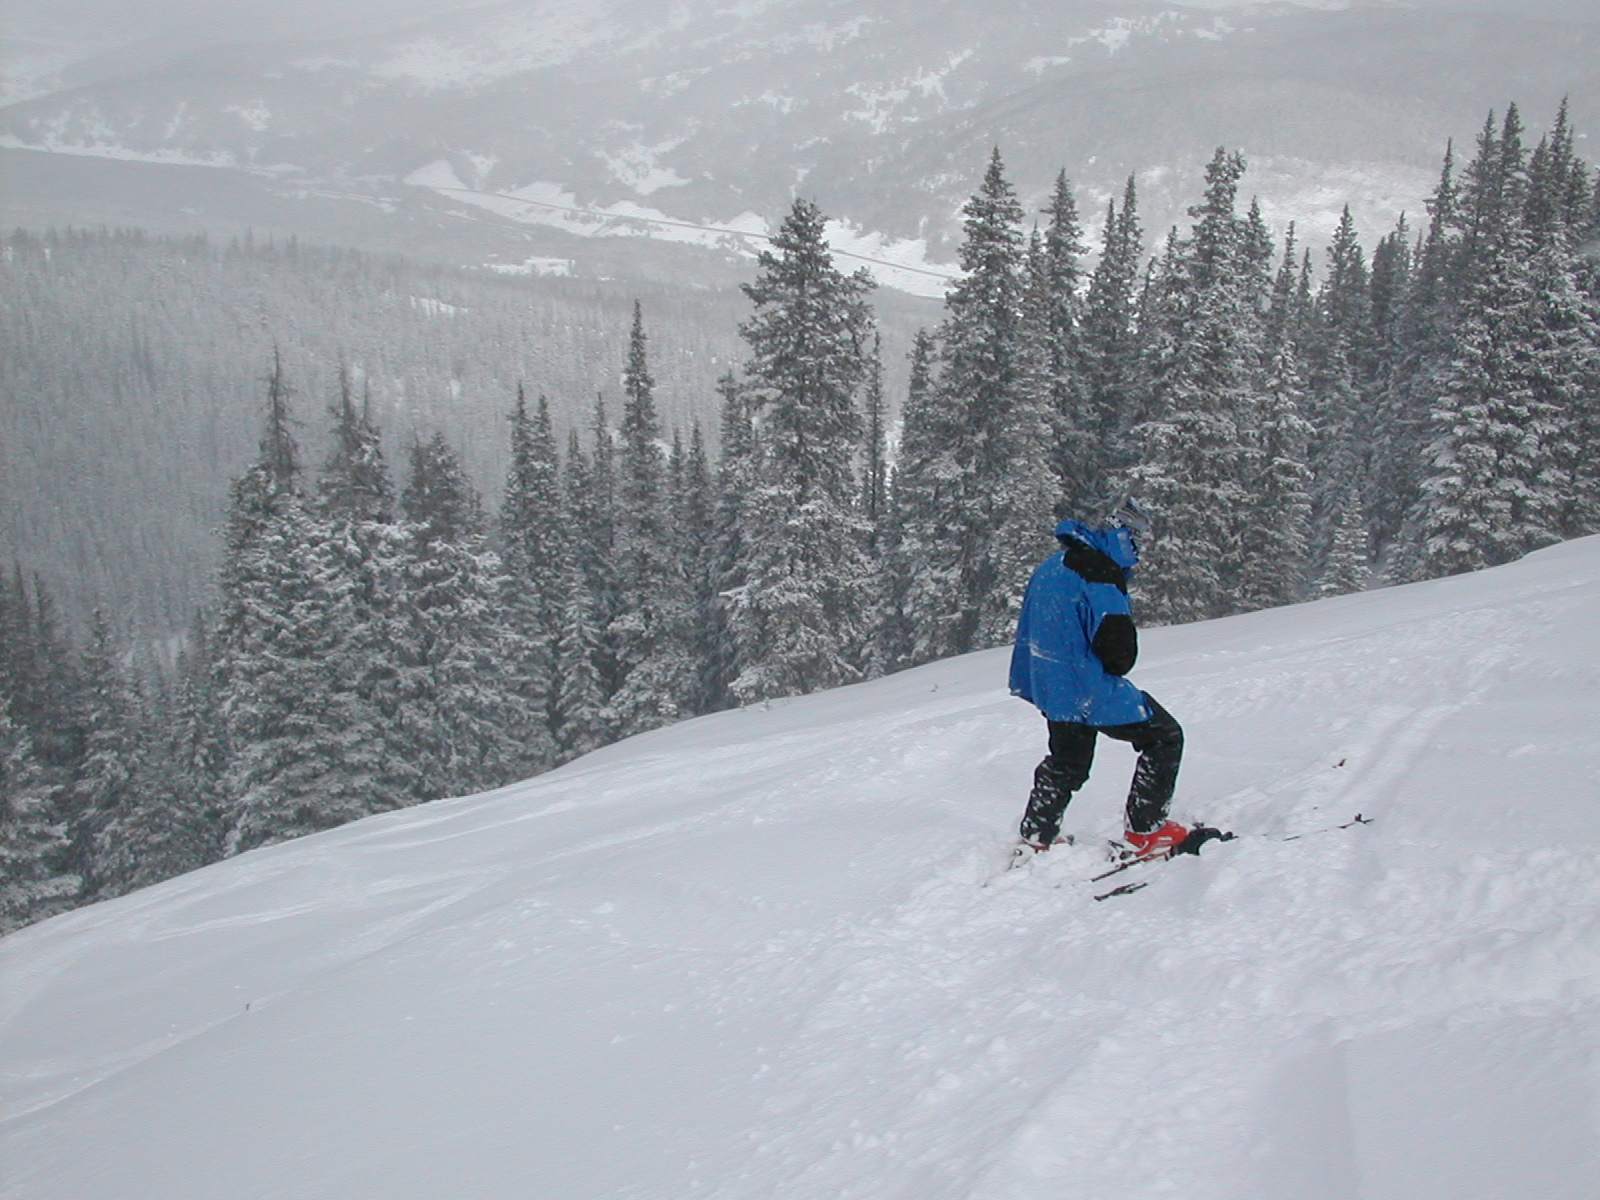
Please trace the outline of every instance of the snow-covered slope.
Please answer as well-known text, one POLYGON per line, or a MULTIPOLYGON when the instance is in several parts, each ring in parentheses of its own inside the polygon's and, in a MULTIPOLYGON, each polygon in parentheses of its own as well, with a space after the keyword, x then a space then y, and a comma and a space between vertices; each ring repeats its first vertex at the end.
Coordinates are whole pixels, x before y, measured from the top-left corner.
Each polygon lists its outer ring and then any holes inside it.
POLYGON ((1091 897, 1098 841, 1116 830, 1128 752, 1111 744, 1067 819, 1081 841, 1015 873, 994 874, 1041 746, 1042 722, 1003 691, 1004 652, 981 653, 829 694, 702 719, 620 744, 525 785, 390 815, 244 857, 27 930, 4 941, 4 1195, 22 1200, 296 1198, 736 1198, 1464 1200, 1592 1198, 1600 1158, 1600 539, 1589 538, 1481 574, 1149 634, 1137 679, 1185 721, 1190 743, 1176 815, 1209 818, 1242 834, 1199 858, 1147 867, 1148 888, 1099 903, 1091 897), (1360 812, 1374 824, 1320 833, 1360 812))

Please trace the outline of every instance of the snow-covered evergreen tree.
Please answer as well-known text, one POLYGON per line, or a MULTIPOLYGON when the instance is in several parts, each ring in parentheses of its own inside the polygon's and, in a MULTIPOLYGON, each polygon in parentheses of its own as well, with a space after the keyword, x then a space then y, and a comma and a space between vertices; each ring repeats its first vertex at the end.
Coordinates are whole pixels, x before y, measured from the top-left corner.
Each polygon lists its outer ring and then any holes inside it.
POLYGON ((525 653, 520 660, 506 664, 511 685, 533 718, 517 769, 518 774, 531 774, 554 762, 556 747, 550 731, 556 723, 557 651, 564 615, 569 532, 562 503, 559 459, 546 396, 540 395, 534 412, 530 415, 521 383, 511 417, 510 463, 499 513, 498 527, 506 585, 502 601, 506 618, 525 653))
POLYGON ((544 726, 542 715, 529 709, 506 665, 527 657, 518 633, 506 623, 499 601, 505 586, 499 557, 488 546, 484 514, 457 455, 440 433, 411 447, 408 478, 400 499, 405 534, 401 592, 394 639, 400 650, 398 732, 418 772, 417 800, 464 794, 513 780, 523 761, 524 747, 544 726))
POLYGON ((863 421, 863 446, 861 510, 871 530, 871 546, 875 558, 881 548, 883 523, 887 516, 888 492, 888 416, 884 392, 881 336, 874 333, 862 401, 863 421))
MULTIPOLYGON (((947 630, 935 628, 933 621, 913 621, 910 610, 913 578, 922 565, 912 560, 916 533, 926 538, 933 515, 937 513, 949 457, 939 444, 938 414, 931 400, 931 370, 936 347, 926 329, 917 330, 909 356, 908 390, 901 412, 898 454, 888 482, 887 511, 880 561, 880 582, 872 640, 880 674, 932 658, 931 646, 942 645, 948 638, 947 630)), ((953 583, 945 587, 946 595, 953 591, 953 583)))
POLYGON ((691 713, 711 712, 720 707, 721 679, 719 664, 719 613, 716 559, 716 490, 700 424, 693 423, 688 450, 676 456, 674 507, 680 570, 687 584, 688 622, 684 644, 692 682, 686 692, 686 710, 691 713))
POLYGON ((348 367, 341 362, 338 377, 338 393, 329 409, 333 424, 333 449, 318 481, 319 504, 323 511, 353 521, 385 522, 391 519, 394 499, 393 489, 381 446, 381 437, 371 417, 369 395, 358 410, 354 398, 354 384, 348 367))
POLYGON ((1463 282, 1449 357, 1438 373, 1417 529, 1418 564, 1425 575, 1453 574, 1509 561, 1560 538, 1569 483, 1560 454, 1564 415, 1557 396, 1541 385, 1528 360, 1528 349, 1538 341, 1531 238, 1525 220, 1527 169, 1519 116, 1512 105, 1498 131, 1490 120, 1479 140, 1478 153, 1466 174, 1462 206, 1463 282))
POLYGON ((93 855, 97 897, 106 898, 142 888, 215 861, 222 854, 220 813, 211 796, 196 789, 176 752, 179 748, 164 727, 171 700, 162 694, 136 725, 136 733, 145 741, 130 802, 117 807, 97 832, 93 855))
POLYGON ((1370 304, 1370 276, 1351 213, 1346 206, 1327 252, 1327 271, 1301 343, 1308 360, 1308 413, 1317 431, 1309 457, 1313 473, 1313 546, 1319 562, 1330 552, 1335 530, 1350 509, 1345 497, 1352 486, 1360 497, 1371 495, 1370 450, 1377 434, 1373 393, 1374 357, 1370 304))
POLYGON ((1529 162, 1525 223, 1529 240, 1529 309, 1527 317, 1526 373, 1533 391, 1550 414, 1549 446, 1554 468, 1549 479, 1560 492, 1563 536, 1578 536, 1600 531, 1600 457, 1594 453, 1600 442, 1600 288, 1584 286, 1600 256, 1600 238, 1594 237, 1588 169, 1574 152, 1574 136, 1564 101, 1551 132, 1541 140, 1529 162))
POLYGON ((602 619, 594 589, 595 572, 588 568, 594 551, 588 540, 600 526, 593 508, 595 497, 592 468, 581 447, 576 429, 571 431, 561 480, 565 519, 574 534, 567 542, 562 567, 563 601, 560 635, 557 647, 554 731, 561 758, 573 758, 611 741, 603 668, 602 619))
POLYGON ((1356 488, 1351 486, 1335 507, 1329 547, 1323 559, 1315 586, 1315 596, 1326 597, 1364 590, 1370 578, 1367 520, 1356 488))
POLYGON ((139 847, 128 845, 128 835, 141 809, 166 803, 152 785, 154 750, 141 696, 102 612, 94 613, 82 659, 81 723, 86 732, 85 751, 75 770, 67 802, 73 820, 76 864, 85 877, 86 892, 99 899, 125 892, 124 878, 138 863, 139 847))
POLYGON ((825 216, 813 202, 798 198, 760 262, 757 280, 743 286, 756 311, 740 330, 751 351, 744 368, 748 400, 762 425, 758 484, 744 505, 742 583, 728 594, 730 627, 739 648, 739 671, 730 690, 741 703, 808 692, 858 679, 865 649, 870 566, 866 552, 868 529, 858 507, 855 472, 862 441, 860 394, 868 374, 873 319, 865 298, 873 283, 863 271, 847 276, 835 267, 824 237, 825 216))
POLYGON ((19 562, 13 566, 0 600, 0 672, 11 715, 29 742, 31 754, 45 772, 49 785, 64 785, 84 748, 77 701, 80 685, 75 657, 58 627, 52 593, 38 573, 33 576, 31 591, 19 562))
POLYGON ((300 489, 298 451, 290 429, 289 387, 277 357, 268 384, 265 427, 257 459, 233 482, 226 525, 215 668, 231 752, 225 785, 230 807, 227 850, 236 852, 333 826, 361 812, 358 805, 343 813, 336 797, 347 789, 364 794, 368 780, 358 771, 342 780, 332 779, 332 768, 341 756, 341 738, 360 718, 349 710, 355 695, 331 687, 341 633, 350 626, 354 595, 350 580, 333 569, 300 489))
POLYGON ((949 653, 960 635, 962 584, 959 556, 949 537, 946 516, 957 504, 962 473, 955 454, 958 431, 953 413, 935 386, 936 339, 925 330, 918 330, 911 353, 907 398, 902 409, 902 432, 892 491, 898 537, 891 564, 893 575, 886 590, 884 619, 891 624, 890 642, 892 661, 914 664, 930 661, 949 653))
POLYGON ((1025 376, 1039 393, 1050 421, 1049 434, 1053 442, 1059 516, 1086 512, 1103 499, 1109 487, 1108 468, 1091 398, 1091 383, 1085 363, 1081 256, 1086 252, 1074 194, 1064 170, 1059 173, 1047 209, 1048 223, 1037 246, 1031 246, 1026 262, 1021 336, 1025 376))
POLYGON ((942 368, 928 396, 930 410, 923 423, 938 448, 924 473, 939 478, 937 508, 923 513, 905 528, 905 552, 914 566, 908 603, 928 658, 957 653, 1007 640, 1013 633, 1015 612, 1030 569, 1049 549, 1057 491, 1051 440, 1038 389, 1023 389, 1022 327, 1024 239, 1019 227, 1022 211, 996 150, 979 189, 964 208, 963 275, 946 297, 947 317, 939 332, 942 368))
MULTIPOLYGON (((244 554, 236 556, 230 572, 236 586, 225 589, 221 628, 227 649, 219 663, 232 757, 226 783, 233 810, 229 850, 236 852, 330 828, 372 811, 374 760, 390 770, 398 765, 383 755, 382 726, 366 697, 348 685, 345 648, 356 617, 356 597, 349 577, 338 569, 297 495, 280 498, 274 520, 258 529, 244 554)), ((386 808, 405 803, 405 796, 390 796, 386 808)))
POLYGON ((1314 430, 1302 413, 1304 394, 1292 341, 1283 340, 1277 348, 1267 372, 1250 497, 1252 512, 1242 535, 1243 559, 1238 598, 1239 607, 1247 610, 1285 605, 1301 599, 1305 588, 1310 534, 1312 476, 1307 461, 1314 430))
POLYGON ((1196 221, 1188 240, 1169 239, 1150 320, 1159 326, 1152 344, 1150 409, 1134 433, 1141 454, 1129 480, 1152 514, 1154 529, 1139 581, 1142 601, 1154 620, 1176 623, 1222 615, 1237 606, 1243 527, 1252 513, 1245 487, 1251 456, 1247 424, 1262 408, 1260 389, 1262 337, 1258 268, 1246 225, 1235 213, 1236 188, 1245 165, 1241 156, 1219 149, 1207 168, 1205 201, 1190 211, 1196 221))
POLYGON ((600 638, 597 661, 603 694, 608 698, 620 687, 621 670, 611 627, 621 612, 619 564, 615 552, 617 513, 617 484, 616 447, 603 396, 597 395, 591 428, 594 444, 592 459, 584 457, 573 439, 569 459, 574 471, 564 490, 577 560, 592 607, 600 638), (581 489, 575 486, 580 475, 583 482, 581 489))
MULTIPOLYGON (((999 644, 1013 634, 1024 588, 1034 566, 1055 547, 1049 536, 1059 516, 1092 511, 1104 498, 1105 480, 1100 476, 1097 449, 1086 423, 1085 394, 1076 330, 1077 296, 1059 294, 1065 278, 1075 281, 1075 265, 1056 262, 1043 237, 1034 232, 1023 265, 1022 308, 1013 382, 1006 421, 996 429, 1009 447, 1002 476, 1004 509, 988 549, 997 585, 983 598, 978 635, 980 644, 999 644)), ((1061 213, 1063 177, 1058 183, 1057 208, 1061 213)), ((1068 196, 1065 211, 1076 232, 1068 196)))
POLYGON ((1420 461, 1423 426, 1406 403, 1398 386, 1406 350, 1407 317, 1415 267, 1415 255, 1407 218, 1403 213, 1392 231, 1381 240, 1372 257, 1370 304, 1374 360, 1372 381, 1373 431, 1370 449, 1369 516, 1376 561, 1387 558, 1406 511, 1416 494, 1417 466, 1420 461))
POLYGON ((662 433, 655 406, 641 308, 636 301, 623 380, 626 397, 622 417, 614 541, 615 568, 618 581, 618 613, 609 628, 617 657, 618 685, 610 700, 613 728, 623 737, 668 723, 686 714, 695 676, 686 650, 690 623, 688 588, 679 555, 673 500, 667 485, 667 461, 661 446, 662 433))
POLYGON ((82 887, 82 877, 70 867, 71 845, 67 822, 57 803, 60 787, 49 782, 45 768, 36 757, 26 730, 11 718, 9 696, 0 693, 0 936, 71 907, 82 887))
POLYGON ((1114 200, 1108 203, 1101 256, 1091 276, 1083 306, 1081 339, 1088 382, 1089 422, 1105 474, 1115 477, 1133 464, 1127 435, 1137 418, 1137 389, 1141 374, 1138 317, 1142 280, 1143 234, 1138 218, 1135 179, 1130 175, 1124 190, 1120 209, 1114 200))
POLYGON ((226 726, 214 668, 215 634, 204 613, 197 610, 178 658, 166 718, 166 741, 175 776, 174 788, 183 794, 185 809, 196 815, 199 843, 195 850, 203 863, 221 858, 226 830, 226 796, 224 787, 229 758, 226 726))
POLYGON ((330 819, 346 820, 412 803, 418 778, 405 745, 396 739, 396 725, 400 702, 400 649, 395 639, 404 538, 395 523, 394 488, 368 398, 356 406, 350 374, 341 366, 336 394, 330 408, 333 447, 319 474, 315 499, 308 509, 311 564, 319 579, 306 604, 328 631, 321 675, 331 727, 324 735, 328 785, 340 795, 330 799, 330 819))
POLYGON ((712 549, 712 589, 717 599, 713 610, 715 652, 713 708, 721 708, 730 700, 730 688, 739 671, 740 651, 732 631, 731 610, 746 581, 748 562, 746 535, 746 507, 757 486, 760 468, 760 446, 748 399, 738 379, 730 372, 719 378, 721 452, 715 479, 714 542, 712 549))

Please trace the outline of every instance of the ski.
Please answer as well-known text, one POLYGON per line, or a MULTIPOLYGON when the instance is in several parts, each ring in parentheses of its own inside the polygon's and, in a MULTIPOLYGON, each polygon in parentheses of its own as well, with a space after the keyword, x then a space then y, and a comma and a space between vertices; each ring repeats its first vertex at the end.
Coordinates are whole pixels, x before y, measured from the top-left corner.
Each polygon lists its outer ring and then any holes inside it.
POLYGON ((1358 825, 1371 825, 1375 819, 1366 817, 1358 812, 1351 820, 1340 824, 1302 832, 1284 837, 1281 841, 1292 841, 1308 836, 1351 828, 1358 825))
MULTIPOLYGON (((1099 882, 1133 867, 1147 863, 1160 862, 1182 853, 1198 854, 1201 846, 1212 840, 1233 841, 1238 835, 1204 826, 1196 826, 1182 844, 1166 852, 1141 858, 1131 857, 1090 878, 1091 883, 1099 882)), ((1335 825, 1287 836, 1277 840, 1290 841, 1321 833, 1328 833, 1374 823, 1374 819, 1357 813, 1351 820, 1335 825)), ((1149 880, 1127 883, 1093 896, 1097 902, 1116 896, 1128 894, 1148 886, 1149 880)))
POLYGON ((1097 901, 1102 901, 1113 896, 1129 894, 1149 886, 1148 880, 1126 883, 1093 897, 1097 901))

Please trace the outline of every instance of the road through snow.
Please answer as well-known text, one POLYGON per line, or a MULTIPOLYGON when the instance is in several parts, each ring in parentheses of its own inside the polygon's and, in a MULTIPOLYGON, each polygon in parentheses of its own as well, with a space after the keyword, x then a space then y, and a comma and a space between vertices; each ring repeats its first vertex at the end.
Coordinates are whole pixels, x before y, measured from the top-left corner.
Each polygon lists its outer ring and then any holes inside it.
POLYGON ((3 1195, 14 1200, 423 1200, 623 1197, 656 1200, 1251 1200, 1588 1200, 1600 1170, 1600 540, 1587 538, 1490 572, 1147 634, 1137 679, 1185 723, 1189 748, 1174 813, 1239 831, 1199 857, 1139 868, 1149 887, 1098 904, 1092 897, 1133 759, 1109 742, 1066 824, 1080 839, 1013 873, 999 870, 1044 738, 1038 715, 1004 693, 1005 651, 982 652, 832 693, 712 716, 627 741, 523 785, 404 811, 238 858, 0 941, 5 1091, 3 1195), (1328 831, 1360 812, 1374 824, 1328 831))

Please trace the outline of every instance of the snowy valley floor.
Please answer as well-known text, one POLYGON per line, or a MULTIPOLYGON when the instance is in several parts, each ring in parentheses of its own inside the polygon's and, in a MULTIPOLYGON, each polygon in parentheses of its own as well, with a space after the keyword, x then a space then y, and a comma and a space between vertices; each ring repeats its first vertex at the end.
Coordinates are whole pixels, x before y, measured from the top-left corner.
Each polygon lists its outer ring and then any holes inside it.
POLYGON ((1148 888, 1096 903, 1104 840, 1116 832, 1132 754, 1103 740, 1095 775, 1066 819, 1080 843, 997 875, 1043 741, 1043 721, 1004 692, 1005 651, 978 654, 819 696, 713 716, 622 743, 527 784, 386 816, 242 857, 0 941, 4 1112, 0 1194, 11 1200, 1143 1200, 1589 1200, 1600 1177, 1600 539, 1586 539, 1491 572, 1148 634, 1136 679, 1180 718, 1189 736, 1175 816, 1210 820, 1242 835, 1195 858, 1141 868, 1148 888), (1373 825, 1319 833, 1362 812, 1373 825))

